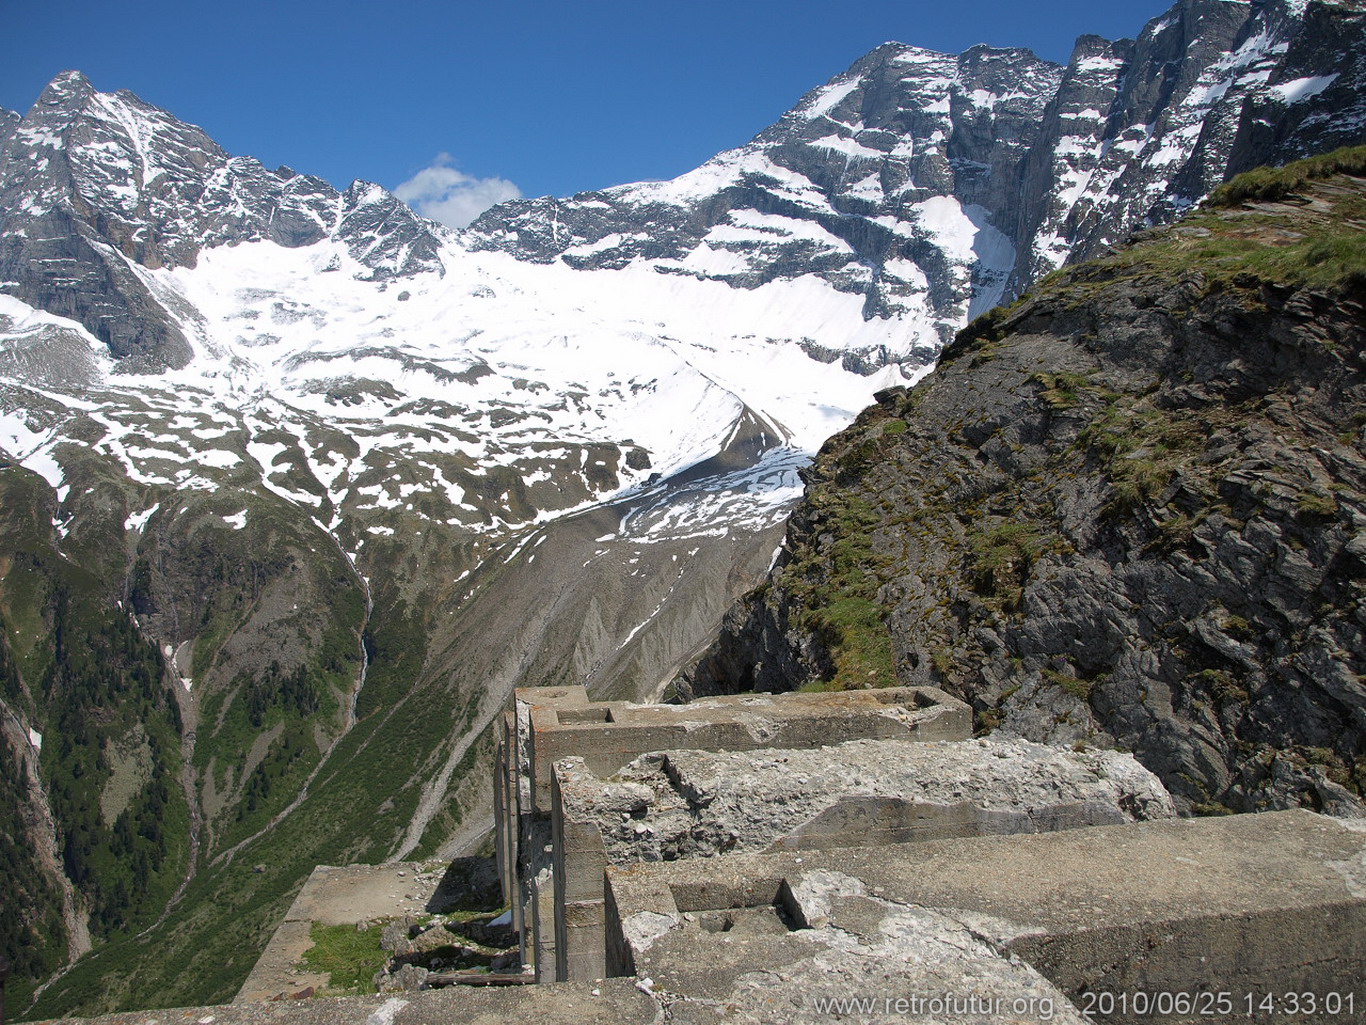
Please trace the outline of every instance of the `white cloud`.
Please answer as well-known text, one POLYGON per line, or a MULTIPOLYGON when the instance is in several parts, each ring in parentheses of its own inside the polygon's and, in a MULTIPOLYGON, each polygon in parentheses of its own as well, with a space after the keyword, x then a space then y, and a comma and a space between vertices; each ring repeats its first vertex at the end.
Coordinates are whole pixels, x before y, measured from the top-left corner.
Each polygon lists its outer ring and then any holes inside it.
POLYGON ((514 183, 498 177, 476 178, 457 170, 450 155, 442 152, 432 164, 395 188, 394 194, 420 215, 456 228, 464 228, 481 213, 495 204, 522 197, 522 193, 514 183))

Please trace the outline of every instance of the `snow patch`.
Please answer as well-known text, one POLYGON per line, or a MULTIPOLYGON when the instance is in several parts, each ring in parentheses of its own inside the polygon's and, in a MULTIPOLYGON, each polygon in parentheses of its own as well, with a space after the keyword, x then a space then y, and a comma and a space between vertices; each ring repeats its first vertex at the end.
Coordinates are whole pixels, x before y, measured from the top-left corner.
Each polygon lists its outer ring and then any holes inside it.
POLYGON ((125 532, 135 531, 142 533, 150 519, 159 508, 159 502, 144 511, 129 514, 124 523, 125 532))
POLYGON ((863 81, 859 78, 855 77, 842 82, 834 83, 820 88, 812 99, 801 112, 813 118, 825 115, 840 103, 856 89, 863 81))
POLYGON ((850 159, 882 160, 888 155, 883 151, 864 146, 855 139, 843 137, 836 135, 830 135, 809 142, 808 145, 816 148, 839 153, 850 159))
POLYGON ((1320 94, 1332 85, 1339 76, 1339 72, 1330 75, 1298 79, 1270 87, 1268 92, 1287 105, 1304 101, 1320 94))

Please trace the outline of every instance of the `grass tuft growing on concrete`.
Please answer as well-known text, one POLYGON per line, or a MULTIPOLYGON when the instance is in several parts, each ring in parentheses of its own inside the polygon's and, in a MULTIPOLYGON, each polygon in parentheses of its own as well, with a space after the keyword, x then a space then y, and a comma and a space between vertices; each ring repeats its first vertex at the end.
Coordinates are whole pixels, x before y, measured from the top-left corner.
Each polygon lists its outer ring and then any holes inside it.
POLYGON ((329 990, 332 995, 357 995, 375 992, 373 977, 387 965, 390 955, 380 947, 383 926, 377 925, 361 930, 351 925, 330 926, 314 922, 309 933, 314 945, 303 954, 303 961, 310 971, 329 974, 329 990))

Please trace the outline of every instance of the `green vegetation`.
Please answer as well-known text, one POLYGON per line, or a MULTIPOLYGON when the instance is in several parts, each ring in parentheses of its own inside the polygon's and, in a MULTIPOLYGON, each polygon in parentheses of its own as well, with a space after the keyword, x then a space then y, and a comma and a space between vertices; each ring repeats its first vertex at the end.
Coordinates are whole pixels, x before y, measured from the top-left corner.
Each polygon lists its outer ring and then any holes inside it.
POLYGON ((1049 669, 1045 669, 1042 674, 1048 682, 1060 688, 1080 701, 1085 702, 1089 701, 1091 693, 1097 681, 1093 679, 1085 679, 1049 669))
POLYGON ((1214 802, 1200 802, 1191 805, 1190 810, 1192 815, 1198 817, 1218 817, 1236 814, 1235 810, 1222 803, 1214 802))
POLYGON ((1241 705, 1247 704, 1249 700, 1249 693, 1240 686, 1232 672, 1221 669, 1205 669, 1195 674, 1194 679, 1220 703, 1233 703, 1241 705))
POLYGON ((305 717, 317 712, 320 706, 320 696, 318 686, 302 665, 292 672, 283 674, 278 661, 272 661, 264 674, 240 682, 246 689, 248 719, 253 727, 259 728, 266 724, 268 714, 276 711, 305 717))
POLYGON ((852 689, 871 686, 888 686, 895 682, 895 665, 888 632, 881 607, 871 599, 848 594, 828 604, 813 618, 816 628, 834 655, 836 664, 833 689, 852 689))
MULTIPOLYGON (((436 677, 429 646, 441 615, 426 593, 385 586, 381 571, 365 644, 371 663, 354 728, 341 739, 282 828, 264 829, 317 765, 359 666, 358 636, 365 621, 364 597, 341 556, 267 499, 254 497, 247 531, 209 530, 198 506, 167 499, 126 568, 82 576, 50 548, 50 490, 30 473, 6 470, 0 478, 1 560, 13 560, 0 585, 0 687, 7 701, 34 713, 52 709, 43 765, 69 822, 61 839, 74 873, 98 883, 96 928, 107 941, 48 989, 30 1017, 230 999, 307 873, 317 864, 383 860, 399 848, 437 756, 473 719, 475 695, 436 677), (171 600, 196 642, 192 671, 201 712, 195 765, 218 782, 234 779, 226 806, 211 815, 202 859, 183 899, 142 936, 134 931, 166 906, 188 855, 188 812, 180 795, 176 708, 162 685, 160 657, 113 609, 124 592, 140 612, 169 616, 171 600), (99 799, 113 769, 107 748, 139 721, 147 723, 147 785, 106 824, 99 799), (297 617, 271 609, 274 633, 247 630, 276 579, 311 590, 297 617), (168 584, 159 561, 162 556, 181 576, 168 584), (231 775, 254 752, 244 779, 231 775), (227 845, 241 841, 232 859, 220 857, 227 845)), ((947 552, 948 577, 968 576, 973 593, 954 580, 938 613, 949 627, 932 636, 934 670, 966 681, 973 670, 970 629, 1016 611, 1039 560, 1065 549, 1048 489, 1079 467, 1106 475, 1113 488, 1112 513, 1151 505, 1188 476, 1220 416, 1234 421, 1251 411, 1230 406, 1201 411, 1158 409, 1149 396, 1115 396, 1091 374, 1037 374, 1040 400, 1053 410, 1101 407, 1074 447, 1010 494, 983 496, 956 469, 904 516, 863 472, 905 455, 906 420, 885 411, 861 420, 844 457, 825 461, 841 481, 811 489, 814 544, 785 565, 771 594, 791 596, 795 627, 817 637, 830 658, 826 688, 893 684, 896 664, 885 617, 898 528, 913 522, 921 543, 947 552), (861 497, 843 485, 857 478, 861 497)), ((1354 281, 1363 261, 1360 201, 1336 198, 1332 217, 1301 209, 1305 226, 1278 212, 1235 209, 1250 192, 1126 253, 1049 276, 1038 295, 975 320, 943 358, 969 354, 974 362, 1008 349, 1012 318, 1068 288, 1089 296, 1120 279, 1185 280, 1249 295, 1260 280, 1339 284, 1354 281)), ((14 841, 20 766, 0 756, 0 876, 36 915, 0 915, 0 940, 37 976, 50 968, 64 938, 54 895, 14 841)), ((315 939, 315 959, 342 989, 369 982, 371 938, 347 929, 315 939)), ((1157 516, 1158 546, 1186 545, 1210 509, 1183 508, 1157 516)), ((1225 669, 1198 672, 1191 688, 1226 702, 1247 702, 1240 680, 1225 669)), ((1366 769, 1314 748, 1304 759, 1360 788, 1366 769)), ((70 535, 112 566, 125 557, 121 533, 111 541, 93 530, 70 535)), ((494 473, 468 493, 517 503, 520 479, 494 473)), ((1297 504, 1301 521, 1335 516, 1338 498, 1306 491, 1297 504)), ((421 838, 419 851, 431 851, 462 812, 452 800, 421 838)), ((1086 701, 1100 681, 1049 671, 1047 681, 1086 701)), ((913 390, 899 413, 906 417, 934 385, 913 390)), ((457 776, 478 770, 473 746, 457 768, 457 776)), ((376 568, 391 551, 378 544, 365 548, 376 568)), ((1253 632, 1232 616, 1226 629, 1253 632)), ((419 558, 395 545, 395 558, 419 558)))
POLYGON ((1041 396, 1052 408, 1060 410, 1070 408, 1077 405, 1083 392, 1092 387, 1090 380, 1086 375, 1068 372, 1059 372, 1055 373, 1041 372, 1034 375, 1032 380, 1042 385, 1044 389, 1041 396))
POLYGON ((1320 771, 1332 782, 1360 795, 1366 794, 1366 755, 1344 755, 1328 747, 1310 746, 1293 750, 1289 755, 1293 760, 1320 771))
POLYGON ((1159 275, 1171 280, 1184 279, 1195 269, 1204 277, 1206 289, 1246 288, 1258 282, 1325 288, 1361 287, 1366 284, 1366 247, 1362 243, 1366 201, 1358 194, 1320 195, 1327 208, 1291 204, 1288 209, 1250 210, 1243 204, 1292 199, 1314 190, 1317 182, 1336 173, 1366 174, 1366 147, 1358 147, 1276 168, 1258 169, 1239 176, 1219 188, 1201 208, 1152 241, 1129 247, 1070 271, 1067 284, 1121 275, 1159 275))
MULTIPOLYGON (((19 758, 11 752, 7 744, 0 742, 0 877, 5 883, 6 912, 0 916, 0 950, 6 953, 12 965, 8 996, 12 1007, 26 1006, 36 980, 42 979, 59 966, 68 938, 61 914, 61 897, 25 840, 25 825, 18 796, 27 790, 27 777, 19 758)), ((0 615, 0 692, 6 702, 14 702, 20 695, 20 681, 9 654, 4 618, 0 615)))
POLYGON ((380 947, 383 925, 375 925, 363 930, 350 925, 330 926, 315 922, 311 924, 310 934, 313 944, 303 955, 303 963, 313 972, 329 974, 329 986, 325 995, 356 995, 376 992, 372 978, 386 966, 391 955, 380 947))
POLYGON ((979 594, 995 599, 1003 609, 1019 608, 1025 584, 1034 561, 1050 547, 1037 524, 1023 522, 1004 522, 969 534, 968 554, 970 573, 974 588, 979 594))
POLYGON ((52 612, 54 657, 41 689, 54 715, 42 754, 50 804, 61 827, 61 853, 66 876, 92 901, 91 928, 98 937, 146 922, 157 910, 156 894, 164 901, 183 869, 188 846, 188 814, 178 783, 180 752, 172 699, 164 687, 164 664, 155 646, 144 640, 126 616, 74 612, 72 594, 61 586, 55 592, 52 612), (111 776, 109 749, 136 728, 146 730, 150 758, 149 779, 112 823, 103 820, 101 798, 111 776))
MULTIPOLYGON (((439 812, 434 816, 420 839, 417 847, 410 856, 412 860, 423 860, 436 857, 440 847, 453 832, 463 819, 464 811, 460 804, 460 795, 458 791, 453 791, 439 812)), ((468 778, 475 772, 487 777, 492 775, 492 763, 481 763, 481 755, 487 755, 487 750, 477 743, 469 746, 454 770, 453 777, 459 779, 468 778)))
MULTIPOLYGON (((1365 419, 1353 390, 1360 353, 1350 313, 1366 292, 1366 187, 1330 175, 1366 175, 1366 148, 1237 179, 1184 222, 1143 233, 1136 244, 1049 276, 1027 297, 975 319, 942 355, 939 371, 906 395, 887 395, 821 451, 785 566, 763 598, 774 618, 802 640, 794 656, 819 667, 825 647, 834 663, 820 687, 859 686, 860 675, 895 671, 885 624, 893 621, 904 673, 934 680, 973 702, 978 730, 1002 723, 1000 680, 1033 678, 1092 707, 1074 718, 1132 744, 1135 739, 1115 702, 1151 699, 1139 680, 1109 677, 1117 649, 1148 652, 1170 681, 1174 716, 1221 734, 1231 758, 1245 758, 1274 708, 1284 714, 1286 737, 1273 754, 1285 757, 1296 735, 1327 747, 1298 749, 1296 767, 1360 792, 1366 777, 1346 725, 1339 740, 1323 722, 1343 722, 1335 705, 1318 721, 1295 721, 1277 688, 1327 689, 1271 646, 1308 643, 1303 632, 1287 630, 1261 594, 1238 594, 1238 549, 1295 553, 1325 574, 1309 604, 1330 625, 1355 598, 1337 558, 1362 499, 1346 447, 1359 447, 1365 419), (1109 587, 1146 613, 1102 622, 1109 587), (1186 606, 1212 576, 1232 608, 1186 606), (916 450, 890 442, 912 416, 916 450), (1062 622, 1023 621, 1037 592, 1039 612, 1062 622), (1064 596, 1075 583, 1078 595, 1075 623, 1064 596)), ((1168 781, 1201 814, 1225 814, 1224 799, 1244 810, 1257 801, 1197 766, 1194 779, 1168 781)), ((1350 631, 1337 634, 1331 658, 1350 657, 1350 631)), ((1267 794, 1295 788, 1278 777, 1265 783, 1267 794)))
MULTIPOLYGON (((162 656, 112 599, 105 581, 73 564, 54 549, 47 483, 21 469, 0 470, 0 534, 5 540, 0 587, 0 696, 43 735, 38 767, 56 824, 57 853, 61 868, 89 912, 91 935, 97 942, 145 926, 164 907, 185 871, 189 854, 189 812, 179 780, 181 766, 180 719, 162 656)), ((61 895, 31 855, 29 777, 6 744, 0 746, 0 806, 4 806, 0 875, 6 880, 3 949, 14 961, 13 999, 26 999, 34 982, 64 958, 65 930, 61 923, 61 895)))
MULTIPOLYGON (((265 804, 227 834, 233 839, 251 837, 232 859, 209 860, 164 921, 142 936, 120 936, 84 958, 45 993, 30 1018, 53 1017, 76 1008, 87 1014, 122 1006, 179 1006, 217 1003, 232 999, 305 878, 317 864, 377 863, 392 855, 412 819, 433 762, 414 761, 408 754, 421 751, 429 759, 471 726, 478 694, 452 694, 445 679, 421 675, 426 649, 422 621, 388 588, 376 596, 375 633, 368 638, 372 661, 363 696, 369 699, 358 722, 338 743, 283 828, 261 831, 273 802, 290 800, 290 788, 276 784, 265 804), (430 713, 436 701, 449 706, 440 716, 430 713), (416 649, 404 646, 414 636, 423 642, 416 649)), ((267 713, 266 722, 289 723, 288 710, 279 706, 267 713)), ((284 740, 278 738, 266 758, 282 756, 284 740)), ((233 702, 246 724, 246 701, 233 702)), ((308 763, 301 757, 291 772, 308 763)))
MULTIPOLYGON (((1167 488, 1176 474, 1197 459, 1204 451, 1211 425, 1206 418, 1209 414, 1155 408, 1147 399, 1136 396, 1122 396, 1109 393, 1107 407, 1077 436, 1077 448, 1090 453, 1109 478, 1113 495, 1104 513, 1113 518, 1154 502, 1167 488)), ((1192 519, 1177 517, 1166 521, 1154 546, 1170 550, 1186 542, 1193 524, 1192 519)))
POLYGON ((1331 520, 1336 518, 1338 514, 1338 502, 1333 496, 1310 491, 1303 491, 1297 500, 1296 505, 1297 513, 1303 518, 1311 520, 1331 520))
POLYGON ((895 661, 882 607, 876 598, 882 582, 878 572, 887 562, 874 552, 874 534, 882 519, 877 509, 864 499, 850 497, 827 488, 818 492, 814 500, 822 502, 823 528, 833 536, 825 559, 790 563, 778 578, 781 585, 804 599, 798 615, 802 625, 818 636, 830 654, 833 667, 824 689, 840 690, 893 685, 895 681, 895 661))
POLYGON ((1325 179, 1337 174, 1346 174, 1358 177, 1366 176, 1366 146, 1342 148, 1332 152, 1308 158, 1280 167, 1262 167, 1243 173, 1215 189, 1204 203, 1209 208, 1228 208, 1255 201, 1276 201, 1301 191, 1311 182, 1325 179))
POLYGON ((938 366, 945 366, 970 354, 974 357, 971 365, 976 366, 988 359, 997 351, 999 344, 1008 334, 1003 325, 1011 308, 998 306, 978 316, 955 335, 954 341, 944 348, 939 357, 938 366))

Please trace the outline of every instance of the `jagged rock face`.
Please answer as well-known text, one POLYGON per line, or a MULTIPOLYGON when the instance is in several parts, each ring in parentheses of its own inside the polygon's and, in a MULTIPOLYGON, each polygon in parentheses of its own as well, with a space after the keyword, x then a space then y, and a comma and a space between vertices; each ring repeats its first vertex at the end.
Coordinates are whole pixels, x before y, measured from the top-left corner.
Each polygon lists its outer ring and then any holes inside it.
POLYGON ((1023 288, 1067 260, 1093 256, 1137 226, 1170 222, 1227 177, 1256 166, 1280 163, 1361 141, 1366 114, 1360 94, 1362 10, 1359 4, 1284 2, 1250 4, 1185 0, 1147 25, 1136 41, 1107 42, 1094 36, 1081 38, 1042 123, 1041 134, 1021 169, 1022 201, 1013 213, 1020 254, 1014 281, 1023 288))
POLYGON ((1013 295, 1069 259, 1093 255, 1138 228, 1172 220, 1232 173, 1360 141, 1366 124, 1361 88, 1363 11, 1358 3, 1182 1, 1133 41, 1083 36, 1065 69, 1022 51, 976 47, 956 57, 891 43, 878 48, 745 145, 671 182, 624 186, 562 200, 546 198, 507 203, 482 215, 466 235, 476 248, 502 249, 521 259, 583 267, 620 267, 643 260, 662 272, 716 278, 744 288, 812 273, 864 298, 863 317, 901 317, 918 336, 908 350, 861 353, 870 366, 891 359, 923 364, 966 319, 1013 295))
POLYGON ((1354 177, 1303 186, 1301 197, 1213 211, 1049 282, 1050 287, 965 331, 934 373, 912 392, 892 392, 822 450, 770 581, 731 614, 717 646, 681 684, 685 692, 788 689, 810 682, 936 684, 975 703, 979 724, 1053 742, 1098 741, 1133 751, 1190 810, 1249 809, 1303 805, 1360 815, 1366 779, 1366 561, 1362 560, 1366 504, 1366 368, 1359 214, 1366 210, 1366 184, 1354 177), (1317 278, 1311 255, 1339 245, 1343 264, 1317 278))
POLYGON ((889 42, 827 85, 808 94, 789 114, 747 144, 672 182, 634 185, 576 196, 571 200, 539 199, 507 203, 476 220, 469 233, 475 247, 505 249, 524 259, 565 262, 577 267, 615 267, 646 259, 665 272, 721 279, 741 288, 754 288, 774 279, 816 274, 842 290, 864 295, 864 319, 902 315, 926 318, 931 330, 919 339, 921 363, 950 335, 972 301, 984 310, 998 299, 1012 256, 1010 242, 988 223, 1010 188, 1010 171, 1031 139, 1044 105, 1056 87, 1061 69, 1024 51, 977 47, 956 57, 889 42))
POLYGON ((0 145, 9 138, 22 119, 21 115, 13 111, 4 108, 0 108, 0 145))
POLYGON ((406 206, 377 186, 358 182, 342 195, 321 179, 283 167, 271 172, 252 157, 231 157, 201 130, 127 92, 100 94, 80 72, 69 72, 55 78, 20 125, 0 160, 5 213, 38 216, 59 209, 145 268, 194 266, 202 249, 266 239, 286 247, 306 246, 333 236, 346 241, 356 259, 381 275, 401 275, 432 268, 442 229, 413 215, 406 206), (377 251, 372 245, 381 233, 388 246, 377 251))

